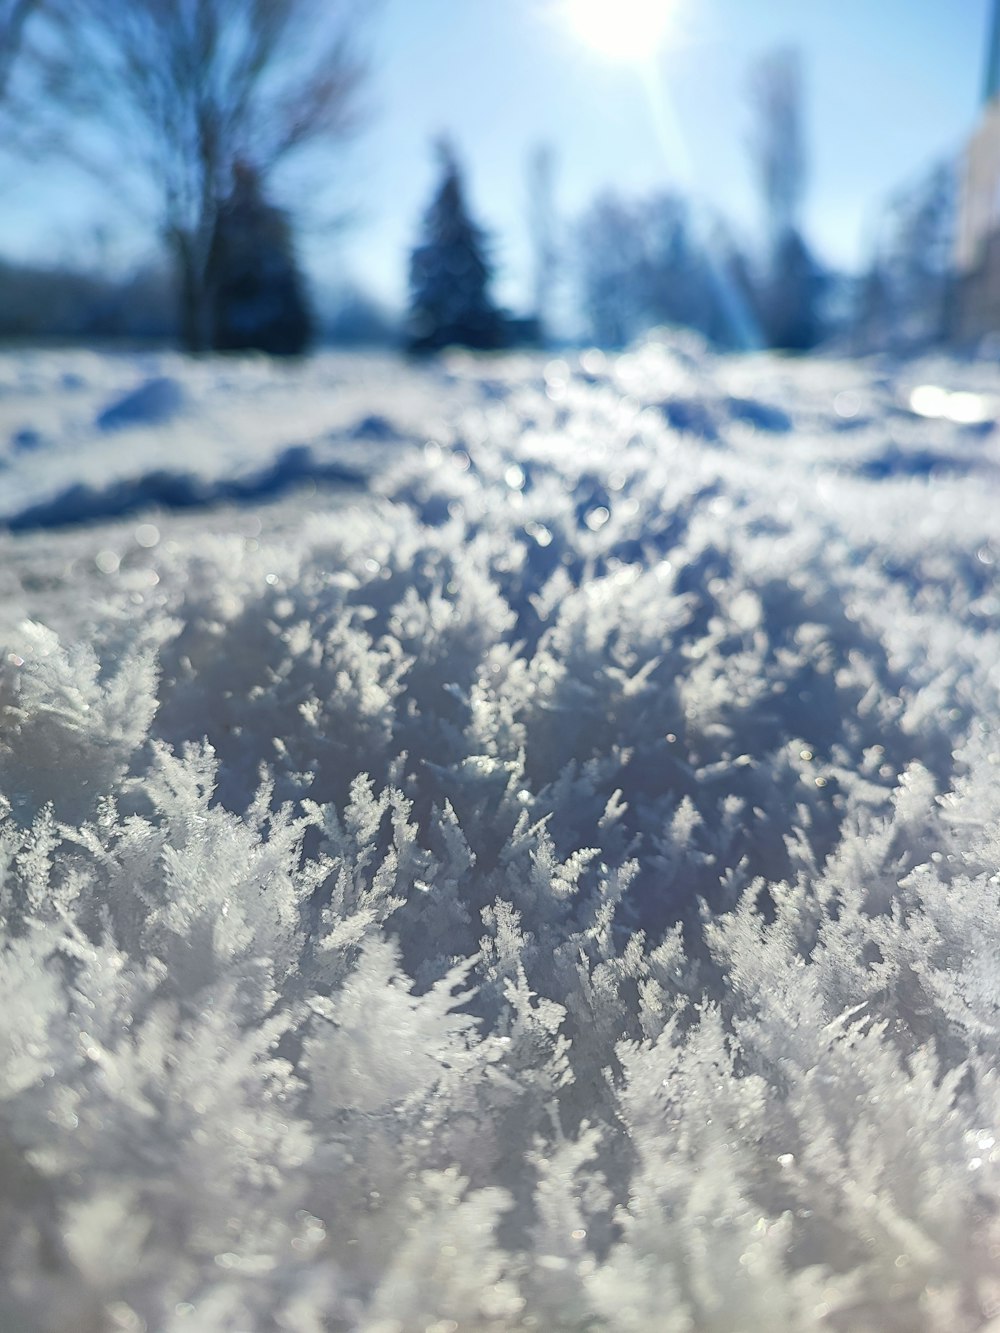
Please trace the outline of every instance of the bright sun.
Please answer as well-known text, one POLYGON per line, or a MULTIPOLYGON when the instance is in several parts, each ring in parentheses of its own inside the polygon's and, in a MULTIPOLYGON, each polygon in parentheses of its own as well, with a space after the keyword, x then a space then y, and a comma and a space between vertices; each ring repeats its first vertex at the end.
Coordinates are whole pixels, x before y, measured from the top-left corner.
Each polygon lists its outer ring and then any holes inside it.
POLYGON ((627 63, 639 61, 655 54, 667 35, 676 6, 676 0, 560 0, 560 10, 564 20, 577 39, 596 52, 615 62, 627 63))

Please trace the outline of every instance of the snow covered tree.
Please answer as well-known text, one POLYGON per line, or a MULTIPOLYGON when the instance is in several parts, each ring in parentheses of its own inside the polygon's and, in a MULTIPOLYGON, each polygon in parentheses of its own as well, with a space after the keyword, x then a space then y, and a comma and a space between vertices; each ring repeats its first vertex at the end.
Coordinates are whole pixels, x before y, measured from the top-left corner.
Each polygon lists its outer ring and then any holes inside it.
POLYGON ((218 209, 207 269, 213 301, 213 347, 217 350, 256 349, 278 355, 296 355, 306 348, 313 328, 294 251, 291 229, 287 215, 264 199, 259 176, 249 164, 236 163, 232 191, 218 209))
POLYGON ((451 144, 442 140, 438 146, 442 176, 433 200, 424 217, 421 240, 410 255, 409 347, 416 351, 430 351, 454 344, 480 349, 491 349, 504 345, 505 319, 489 293, 493 275, 487 236, 469 215, 460 167, 451 144))
POLYGON ((212 346, 212 296, 208 270, 217 213, 229 190, 236 162, 252 160, 266 185, 276 169, 310 148, 338 143, 355 128, 358 95, 365 71, 356 40, 362 12, 357 0, 131 0, 128 4, 95 5, 91 0, 48 0, 48 84, 59 91, 59 103, 74 114, 62 116, 59 127, 65 149, 107 177, 140 182, 176 269, 183 343, 192 352, 212 346))

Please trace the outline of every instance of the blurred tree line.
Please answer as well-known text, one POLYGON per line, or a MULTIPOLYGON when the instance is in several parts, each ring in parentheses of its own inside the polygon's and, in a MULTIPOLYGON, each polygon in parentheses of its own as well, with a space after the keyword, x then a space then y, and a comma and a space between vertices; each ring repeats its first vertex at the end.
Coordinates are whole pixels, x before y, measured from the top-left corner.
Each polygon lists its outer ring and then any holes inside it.
POLYGON ((868 266, 856 284, 856 297, 850 329, 851 349, 857 353, 880 352, 912 353, 939 343, 953 334, 952 303, 957 293, 953 262, 959 202, 959 178, 956 162, 942 162, 935 165, 893 193, 881 213, 868 266))
POLYGON ((543 150, 532 158, 528 214, 534 253, 534 308, 528 320, 516 321, 495 305, 490 294, 493 273, 488 238, 469 216, 461 170, 451 145, 440 147, 441 179, 423 222, 423 234, 411 257, 408 336, 410 348, 421 351, 456 342, 488 349, 546 335, 551 294, 561 268, 574 283, 590 337, 603 346, 622 346, 653 326, 674 325, 695 329, 718 347, 735 348, 764 345, 794 351, 810 351, 829 330, 825 299, 832 280, 813 255, 803 235, 800 218, 806 178, 800 65, 796 51, 783 49, 768 54, 754 69, 751 84, 755 131, 751 153, 761 186, 766 238, 762 255, 751 257, 740 246, 721 219, 703 220, 684 196, 667 190, 637 201, 610 191, 601 194, 558 246, 552 201, 553 158, 543 150))
POLYGON ((555 207, 556 160, 550 147, 535 149, 527 163, 525 226, 531 249, 531 310, 517 319, 494 298, 496 264, 490 236, 472 215, 462 166, 450 141, 437 144, 439 176, 409 257, 409 305, 401 325, 347 279, 318 319, 299 261, 295 236, 304 209, 289 214, 275 202, 299 165, 299 196, 359 126, 366 72, 360 37, 366 15, 363 0, 130 0, 126 5, 84 0, 0 0, 0 117, 9 142, 34 156, 57 153, 94 173, 117 193, 138 188, 161 245, 163 260, 121 279, 91 267, 0 265, 0 335, 11 337, 177 339, 189 351, 257 349, 294 356, 318 336, 345 343, 400 342, 419 353, 457 344, 484 349, 549 342, 557 330, 556 295, 578 312, 582 335, 604 346, 621 347, 655 326, 693 328, 719 348, 771 347, 802 353, 833 337, 851 351, 909 350, 940 338, 946 324, 956 193, 953 170, 941 169, 894 197, 886 210, 867 273, 854 280, 826 269, 810 246, 801 221, 808 180, 801 63, 792 48, 768 52, 750 70, 751 161, 761 200, 761 242, 748 247, 727 224, 673 189, 634 199, 606 190, 575 221, 562 220, 555 207))
POLYGON ((441 178, 411 259, 408 345, 419 352, 455 342, 484 349, 547 339, 553 290, 561 283, 572 287, 589 338, 603 347, 622 347, 656 326, 692 328, 721 349, 767 348, 806 353, 824 342, 856 354, 885 351, 906 354, 943 342, 952 329, 954 235, 959 203, 956 163, 940 164, 893 194, 881 209, 877 237, 868 269, 858 277, 836 272, 820 261, 806 237, 802 217, 808 181, 808 160, 803 121, 804 88, 799 54, 791 47, 766 52, 751 70, 749 83, 752 129, 749 152, 761 199, 762 243, 752 248, 740 242, 724 218, 709 216, 678 191, 664 190, 637 199, 606 190, 569 227, 559 227, 553 205, 554 162, 550 150, 535 151, 529 168, 528 223, 534 259, 534 305, 528 319, 514 319, 491 299, 493 267, 489 237, 469 216, 462 170, 451 145, 440 146, 441 178))

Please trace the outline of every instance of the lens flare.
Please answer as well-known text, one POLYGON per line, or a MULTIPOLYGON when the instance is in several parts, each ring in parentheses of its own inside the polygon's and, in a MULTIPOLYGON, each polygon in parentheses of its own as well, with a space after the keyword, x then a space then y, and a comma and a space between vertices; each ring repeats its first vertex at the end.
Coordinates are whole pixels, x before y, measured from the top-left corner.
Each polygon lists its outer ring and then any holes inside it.
POLYGON ((637 62, 654 55, 668 35, 675 9, 674 0, 560 0, 562 17, 572 33, 580 42, 609 60, 620 63, 637 62))

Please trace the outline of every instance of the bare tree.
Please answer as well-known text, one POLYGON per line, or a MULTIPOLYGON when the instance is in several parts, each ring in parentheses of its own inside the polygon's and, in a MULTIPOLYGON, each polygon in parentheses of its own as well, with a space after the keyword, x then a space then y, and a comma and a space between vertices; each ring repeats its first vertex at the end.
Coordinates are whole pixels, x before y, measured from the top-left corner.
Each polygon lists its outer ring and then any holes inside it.
POLYGON ((577 225, 577 273, 581 306, 597 343, 618 347, 657 325, 692 328, 720 347, 742 347, 754 344, 753 316, 756 296, 744 258, 735 242, 717 222, 709 232, 684 197, 669 190, 633 200, 608 191, 593 201, 577 225))
POLYGON ((33 123, 32 112, 37 85, 38 63, 32 60, 33 50, 32 33, 37 30, 34 22, 44 8, 44 0, 0 0, 0 116, 2 120, 2 136, 0 144, 5 153, 30 155, 32 150, 31 130, 33 123))
POLYGON ((527 186, 528 220, 533 262, 533 305, 540 341, 545 342, 550 320, 552 295, 558 272, 557 224, 554 202, 555 155, 550 145, 542 144, 535 147, 528 159, 527 186))
POLYGON ((752 142, 753 159, 759 179, 766 220, 767 250, 765 273, 760 292, 761 325, 770 345, 794 351, 808 351, 820 340, 823 330, 820 309, 826 278, 802 234, 799 217, 806 184, 806 159, 802 123, 802 80, 799 53, 793 48, 779 48, 764 55, 751 71, 751 95, 755 113, 755 133, 752 142))
POLYGON ((751 99, 757 114, 752 150, 767 214, 767 222, 771 244, 775 245, 785 233, 796 228, 805 185, 806 170, 802 126, 801 63, 795 48, 779 48, 764 55, 753 68, 751 74, 751 99))
POLYGON ((212 342, 212 298, 209 279, 209 258, 220 201, 228 195, 237 165, 249 164, 264 183, 278 166, 310 146, 340 141, 355 128, 365 65, 358 50, 359 0, 99 0, 50 0, 49 79, 61 102, 82 117, 88 132, 72 139, 74 150, 102 168, 110 155, 139 173, 153 191, 157 222, 176 266, 183 342, 191 350, 205 350, 212 342))
POLYGON ((645 243, 639 205, 611 191, 606 191, 593 200, 577 225, 576 235, 581 304, 593 338, 602 346, 622 348, 648 326, 642 282, 645 243))
POLYGON ((910 352, 938 344, 947 334, 960 332, 963 312, 980 311, 986 291, 981 272, 965 286, 955 278, 953 268, 959 197, 959 180, 955 162, 945 160, 897 189, 882 208, 870 267, 858 286, 853 323, 854 346, 861 351, 888 350, 910 352))
POLYGON ((2 100, 6 91, 14 61, 20 48, 27 22, 32 12, 37 6, 37 0, 0 0, 0 100, 2 100))

